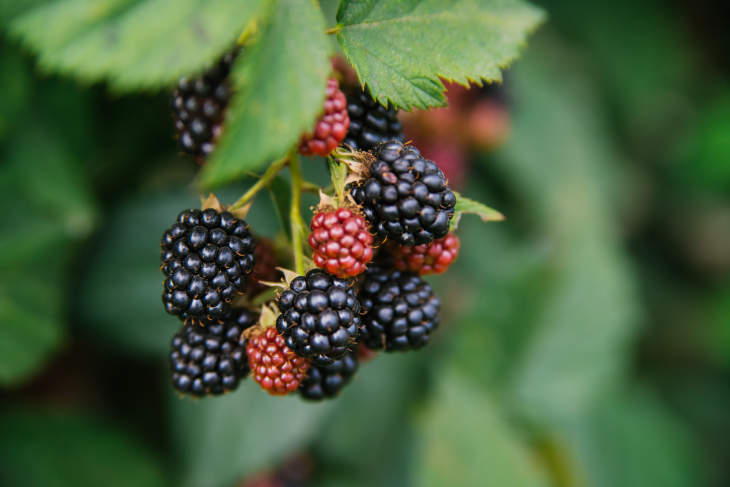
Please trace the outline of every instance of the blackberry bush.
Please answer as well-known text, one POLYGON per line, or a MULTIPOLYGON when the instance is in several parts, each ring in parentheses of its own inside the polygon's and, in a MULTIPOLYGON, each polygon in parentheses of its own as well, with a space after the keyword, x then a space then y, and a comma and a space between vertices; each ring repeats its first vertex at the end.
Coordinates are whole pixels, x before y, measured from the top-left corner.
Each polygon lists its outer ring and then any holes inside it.
POLYGON ((456 201, 455 195, 451 190, 443 173, 433 161, 423 159, 417 149, 397 141, 392 141, 378 145, 373 152, 375 159, 369 166, 369 177, 359 181, 352 186, 351 192, 354 199, 361 207, 366 218, 371 224, 373 232, 382 240, 387 238, 396 243, 409 246, 424 244, 445 236, 448 232, 456 201))
POLYGON ((201 76, 194 78, 183 77, 178 82, 172 96, 173 119, 180 148, 186 153, 196 158, 197 162, 202 164, 215 147, 215 142, 221 133, 226 109, 230 99, 231 86, 228 80, 232 63, 236 56, 236 52, 227 54, 209 70, 201 76))
POLYGON ((162 271, 166 277, 162 298, 166 311, 177 316, 187 323, 202 323, 223 319, 230 311, 232 299, 245 290, 247 275, 251 273, 254 266, 254 242, 246 222, 235 217, 229 212, 210 208, 205 210, 189 209, 180 213, 175 223, 163 233, 161 245, 162 271))
POLYGON ((341 358, 326 366, 316 366, 310 367, 307 377, 300 383, 299 390, 300 395, 306 399, 313 400, 318 400, 335 397, 344 386, 349 383, 352 377, 357 370, 359 365, 358 352, 355 350, 346 354, 341 358))
POLYGON ((180 330, 175 334, 171 342, 170 363, 173 388, 181 394, 188 394, 198 397, 221 394, 236 389, 240 381, 248 375, 249 367, 245 349, 245 342, 241 336, 242 332, 258 322, 258 314, 246 309, 234 309, 221 323, 212 322, 203 327, 192 325, 182 325, 180 330))
POLYGON ((381 143, 392 140, 404 141, 403 128, 397 117, 397 111, 392 105, 387 108, 374 100, 368 91, 355 87, 347 95, 347 110, 350 120, 349 129, 343 143, 354 149, 366 151, 370 150, 381 143))
POLYGON ((408 350, 421 348, 429 342, 431 334, 439 326, 439 317, 440 301, 433 293, 431 286, 415 274, 399 271, 385 261, 371 266, 366 270, 358 297, 363 307, 363 344, 372 349, 384 349, 388 351, 408 350))
POLYGON ((351 282, 335 277, 319 269, 308 271, 306 275, 295 277, 290 283, 288 289, 282 292, 276 301, 278 308, 281 313, 276 322, 277 329, 286 340, 286 344, 299 355, 312 359, 313 364, 317 366, 331 364, 352 349, 358 336, 360 324, 360 306, 351 282))

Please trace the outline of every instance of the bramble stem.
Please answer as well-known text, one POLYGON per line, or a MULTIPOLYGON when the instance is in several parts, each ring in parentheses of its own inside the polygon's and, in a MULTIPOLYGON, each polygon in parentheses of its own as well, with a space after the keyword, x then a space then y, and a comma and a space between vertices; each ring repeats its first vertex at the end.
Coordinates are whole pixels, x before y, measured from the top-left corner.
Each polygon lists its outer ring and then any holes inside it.
POLYGON ((230 206, 229 210, 234 210, 242 207, 258 193, 262 189, 267 186, 271 181, 286 165, 289 161, 289 154, 271 164, 255 184, 234 203, 230 206))
POLYGON ((304 274, 304 257, 302 245, 305 228, 301 213, 300 205, 302 184, 303 180, 298 156, 295 151, 291 156, 289 162, 290 173, 291 175, 292 199, 290 215, 292 240, 292 248, 294 256, 295 270, 298 274, 304 274))

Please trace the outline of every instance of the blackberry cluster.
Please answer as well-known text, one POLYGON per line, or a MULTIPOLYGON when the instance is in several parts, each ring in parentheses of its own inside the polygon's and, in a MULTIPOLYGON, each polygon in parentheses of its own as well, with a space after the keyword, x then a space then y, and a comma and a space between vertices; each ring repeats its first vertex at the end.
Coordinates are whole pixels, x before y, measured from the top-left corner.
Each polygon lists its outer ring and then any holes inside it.
POLYGON ((170 361, 173 388, 182 394, 190 394, 197 397, 209 395, 217 395, 236 389, 240 381, 249 374, 249 367, 245 349, 245 343, 241 338, 242 331, 258 323, 258 314, 245 309, 236 309, 231 312, 222 323, 209 323, 204 327, 192 325, 184 325, 174 336, 171 343, 170 361))
POLYGON ((369 92, 356 87, 347 94, 347 109, 350 120, 349 128, 343 143, 355 149, 365 151, 370 150, 380 143, 391 140, 404 140, 403 128, 397 117, 397 110, 392 106, 386 108, 372 98, 369 92))
POLYGON ((360 306, 351 283, 346 280, 335 277, 319 269, 312 269, 304 276, 298 276, 291 281, 289 288, 281 293, 276 302, 281 313, 276 322, 277 331, 286 339, 286 344, 300 356, 310 358, 315 366, 329 365, 346 354, 353 347, 358 336, 360 324, 360 306))
POLYGON ((427 344, 431 334, 439 325, 438 313, 440 308, 440 301, 433 293, 431 286, 416 275, 395 269, 388 263, 379 263, 367 269, 361 287, 359 298, 365 313, 363 317, 363 335, 362 340, 368 348, 390 351, 416 349, 420 348, 427 344))
POLYGON ((376 159, 369 168, 370 176, 352 186, 351 191, 353 198, 362 208, 364 215, 371 225, 371 229, 381 241, 388 238, 398 244, 411 246, 429 243, 435 239, 443 237, 448 233, 450 221, 453 216, 456 199, 443 173, 434 162, 422 158, 417 148, 396 141, 379 144, 372 152, 376 159))
POLYGON ((225 211, 189 209, 180 213, 175 223, 164 232, 161 244, 161 268, 166 277, 162 298, 167 312, 178 316, 187 323, 201 323, 223 319, 230 311, 230 304, 235 295, 244 291, 247 275, 251 273, 254 265, 254 242, 246 222, 225 211))
POLYGON ((347 353, 341 358, 326 366, 316 367, 311 367, 307 376, 301 383, 299 387, 299 394, 306 399, 314 400, 318 400, 335 397, 339 392, 350 380, 358 368, 359 363, 357 349, 347 353))
POLYGON ((186 153, 196 157, 197 161, 202 164, 207 156, 214 150, 215 142, 221 132, 225 111, 230 99, 230 88, 228 79, 232 63, 236 56, 235 52, 227 54, 214 66, 200 77, 192 79, 184 77, 179 80, 172 97, 173 118, 180 147, 186 153))

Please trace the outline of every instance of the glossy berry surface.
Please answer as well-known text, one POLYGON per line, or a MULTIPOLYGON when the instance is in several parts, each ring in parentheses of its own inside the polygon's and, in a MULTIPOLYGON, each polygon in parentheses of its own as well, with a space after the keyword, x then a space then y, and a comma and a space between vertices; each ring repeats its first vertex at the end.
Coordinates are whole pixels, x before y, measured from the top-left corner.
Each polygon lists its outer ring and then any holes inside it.
POLYGON ((162 298, 166 311, 179 317, 187 323, 202 323, 224 319, 230 311, 230 303, 236 295, 244 291, 247 277, 254 267, 254 242, 247 223, 224 211, 189 209, 180 213, 175 223, 164 232, 161 244, 161 268, 166 277, 162 298))
POLYGON ((229 53, 208 71, 197 78, 180 78, 172 97, 172 105, 175 128, 180 148, 186 153, 196 157, 198 163, 203 163, 206 157, 213 151, 216 141, 222 130, 225 111, 230 99, 229 73, 235 54, 229 53))
POLYGON ((400 271, 388 265, 372 265, 367 270, 358 296, 364 310, 362 342, 371 349, 384 349, 388 351, 407 350, 421 348, 429 342, 431 334, 439 325, 440 300, 433 294, 431 286, 415 274, 400 271))
POLYGON ((372 98, 369 92, 356 87, 347 94, 347 110, 350 120, 349 130, 343 143, 355 149, 366 151, 370 150, 380 143, 392 140, 404 140, 403 128, 397 117, 397 110, 393 107, 386 108, 372 98))
POLYGON ((328 365, 343 356, 354 347, 360 329, 360 306, 353 288, 349 281, 335 277, 319 269, 312 269, 304 276, 298 276, 291 281, 289 288, 281 293, 276 302, 281 314, 277 319, 276 326, 278 330, 286 339, 286 344, 298 354, 312 359, 314 365, 328 365))
POLYGON ((297 390, 300 383, 304 378, 309 368, 309 361, 295 354, 290 348, 286 346, 284 338, 272 326, 253 333, 248 340, 246 350, 253 379, 264 389, 273 395, 284 395, 297 390))
POLYGON ((315 366, 311 367, 306 378, 301 383, 299 387, 299 392, 302 397, 312 400, 318 400, 335 397, 339 392, 351 379, 358 367, 359 363, 357 351, 348 352, 348 353, 328 366, 317 367, 315 366))
POLYGON ((304 135, 300 141, 299 152, 305 156, 318 155, 324 157, 330 154, 342 141, 346 135, 350 124, 350 120, 347 109, 347 101, 344 94, 339 88, 339 84, 336 79, 330 78, 327 83, 326 96, 324 104, 324 112, 317 121, 313 133, 304 135))
POLYGON ((415 246, 407 246, 395 245, 388 247, 393 257, 393 263, 396 268, 403 271, 408 271, 416 273, 420 275, 435 274, 439 274, 445 272, 448 268, 456 259, 458 255, 460 244, 458 237, 450 232, 447 236, 433 241, 429 243, 415 246))
POLYGON ((173 388, 181 394, 188 394, 198 397, 210 395, 217 395, 236 389, 240 381, 250 372, 245 349, 245 344, 241 339, 241 332, 257 323, 258 317, 256 313, 243 309, 232 311, 222 323, 209 323, 205 327, 194 325, 183 325, 173 338, 171 343, 170 362, 173 388))
POLYGON ((308 241, 313 251, 313 259, 315 264, 329 273, 342 278, 356 276, 363 272, 373 256, 373 238, 369 231, 367 222, 363 217, 345 208, 340 208, 334 210, 317 212, 313 217, 311 224, 311 231, 308 241))
POLYGON ((381 240, 388 239, 397 244, 410 246, 424 244, 443 237, 448 233, 450 221, 453 216, 456 199, 443 173, 433 161, 423 159, 416 148, 397 141, 391 141, 378 146, 373 150, 376 160, 371 164, 368 177, 351 186, 352 197, 359 204, 375 235, 381 240))

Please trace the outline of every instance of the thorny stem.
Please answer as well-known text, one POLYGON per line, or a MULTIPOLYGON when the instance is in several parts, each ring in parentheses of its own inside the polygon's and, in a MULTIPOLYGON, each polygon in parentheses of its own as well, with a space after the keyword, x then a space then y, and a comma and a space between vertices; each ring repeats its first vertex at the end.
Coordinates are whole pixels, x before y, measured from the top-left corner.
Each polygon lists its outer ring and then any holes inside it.
POLYGON ((290 214, 292 239, 292 248, 294 256, 295 270, 298 274, 304 274, 304 257, 302 243, 305 228, 301 213, 300 205, 302 184, 302 175, 298 157, 295 151, 290 157, 289 164, 291 177, 292 199, 290 214))
POLYGON ((234 210, 242 207, 258 193, 262 189, 267 186, 271 181, 286 165, 289 161, 289 154, 271 164, 257 182, 232 205, 229 209, 234 210))

